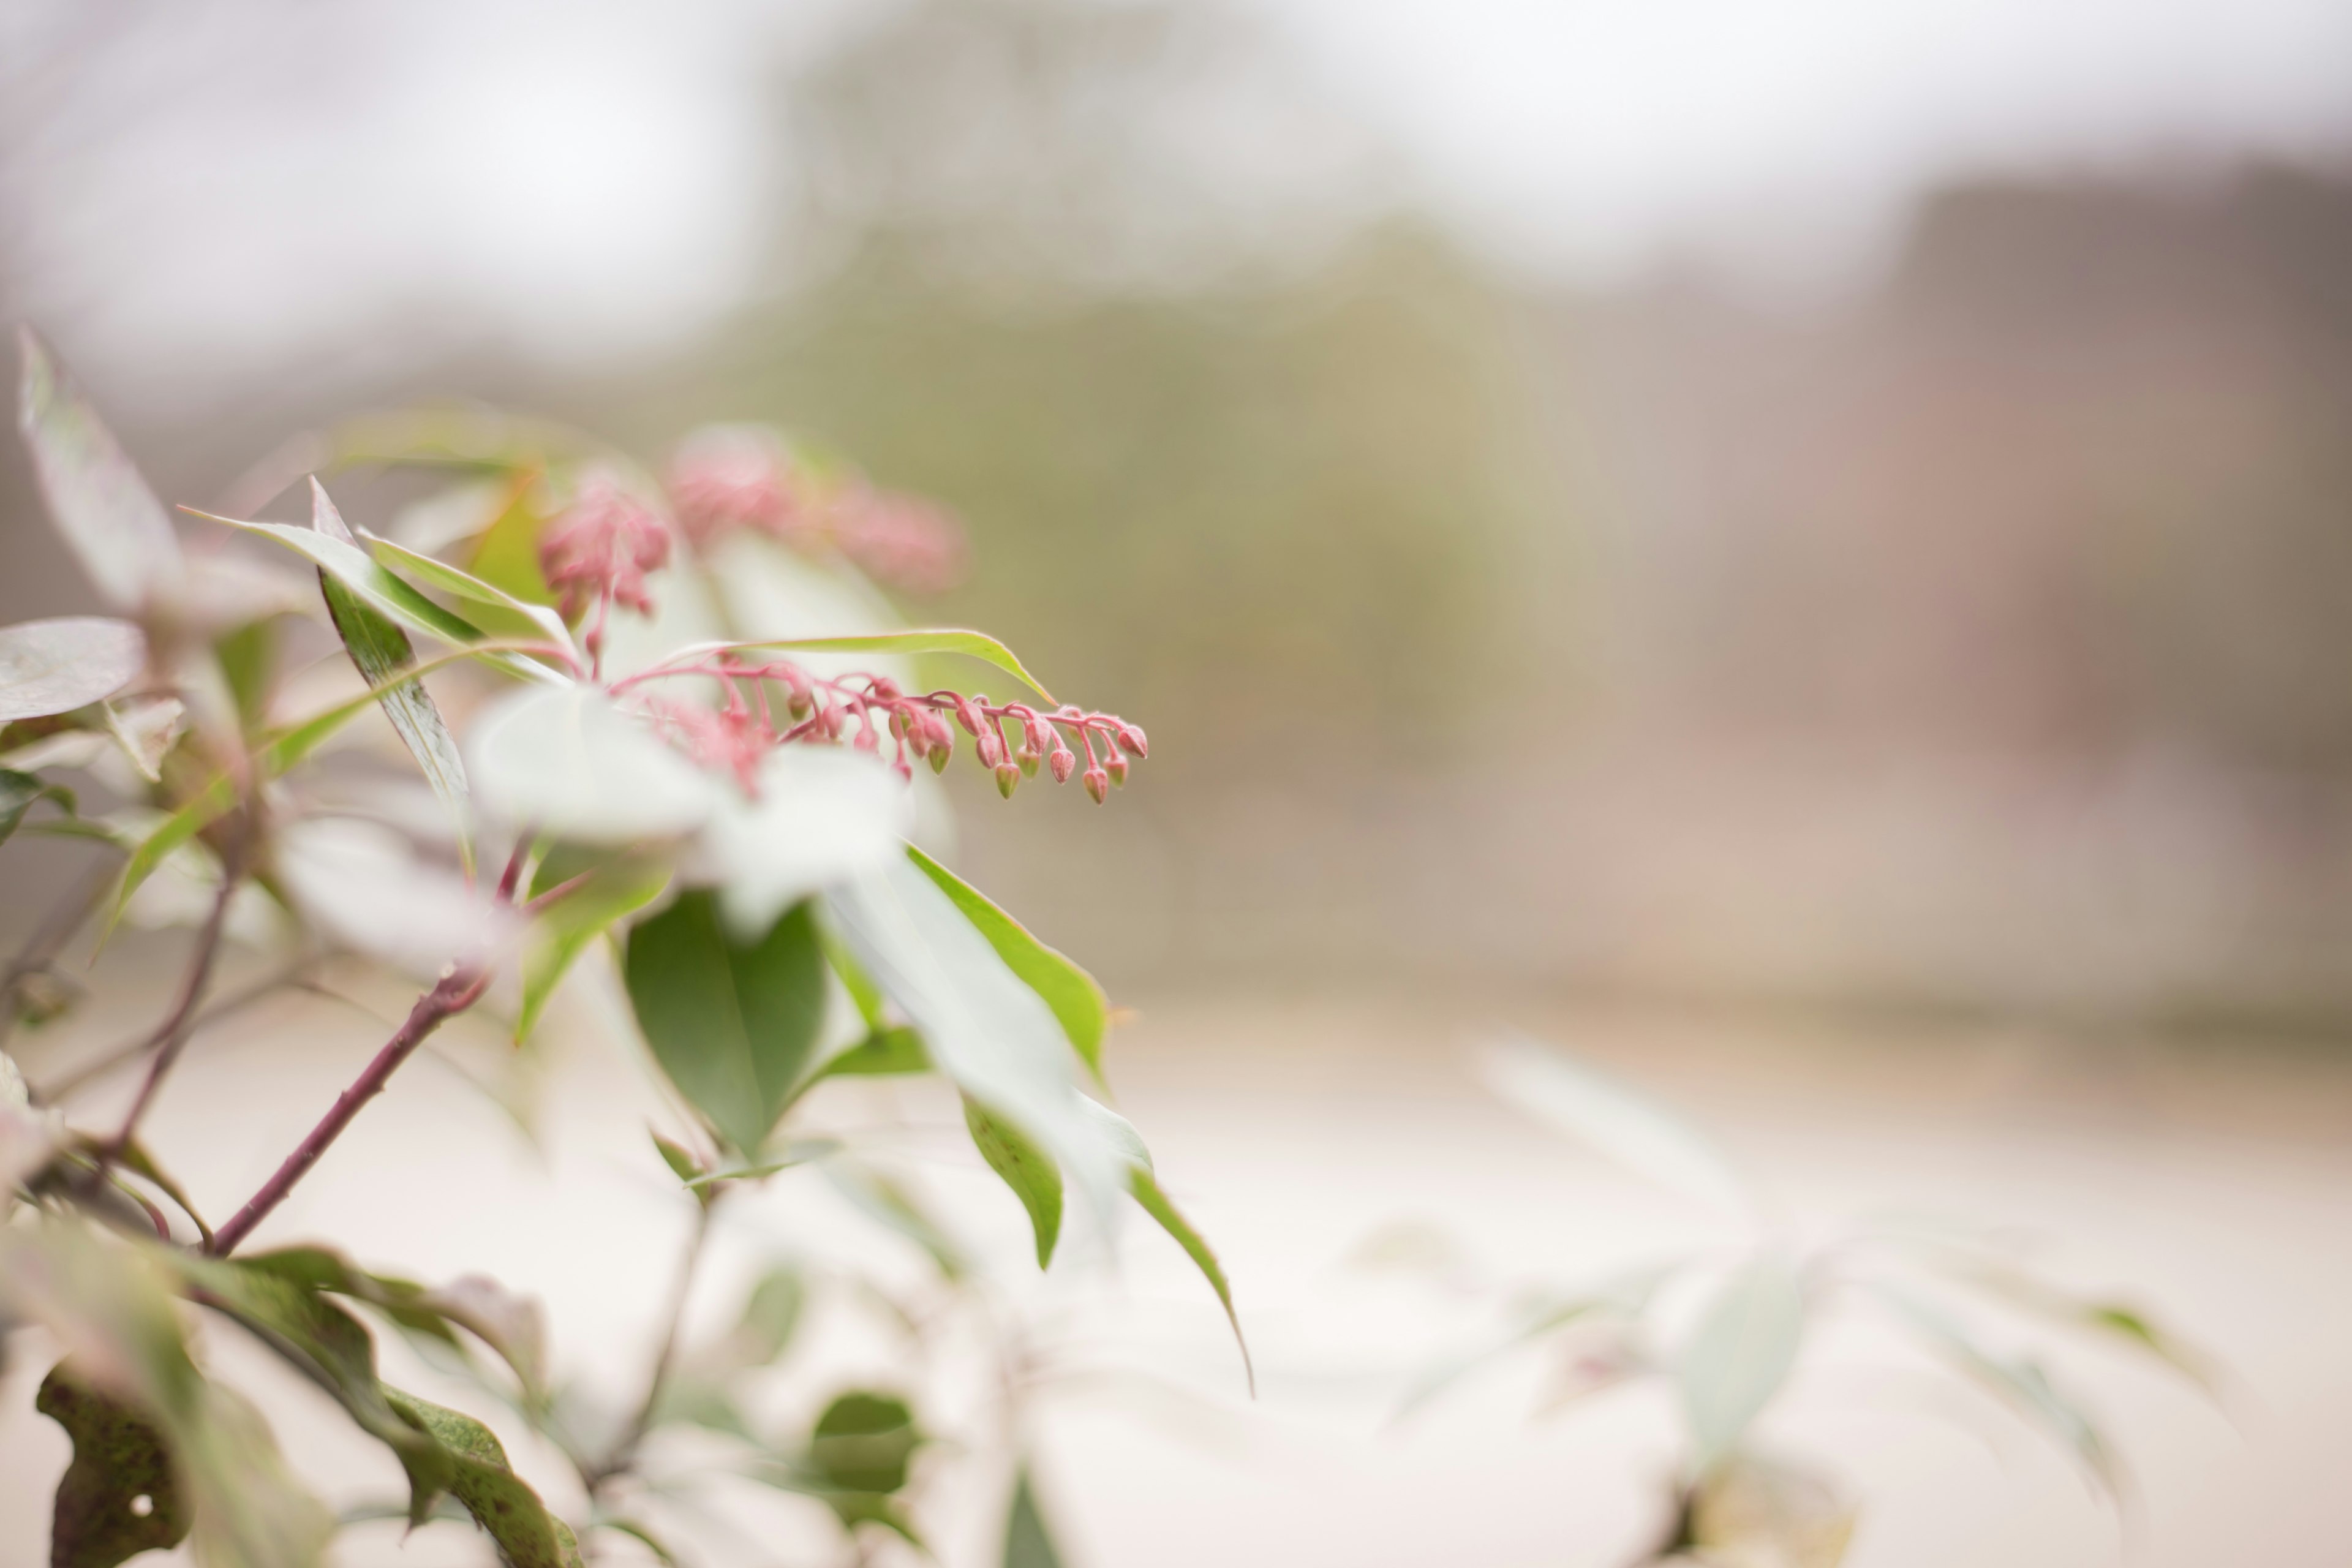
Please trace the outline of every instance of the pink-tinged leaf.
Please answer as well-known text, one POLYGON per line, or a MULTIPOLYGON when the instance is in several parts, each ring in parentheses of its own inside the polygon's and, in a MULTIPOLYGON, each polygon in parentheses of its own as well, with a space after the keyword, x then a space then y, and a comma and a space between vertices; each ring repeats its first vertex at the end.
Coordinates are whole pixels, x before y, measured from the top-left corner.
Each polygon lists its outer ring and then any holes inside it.
POLYGON ((146 665, 146 647, 139 628, 128 622, 102 617, 63 617, 33 621, 0 628, 0 722, 67 712, 107 698, 136 679, 146 665))
POLYGON ((118 610, 137 610, 174 590, 183 567, 180 545, 165 510, 86 398, 58 367, 44 344, 27 329, 19 332, 22 366, 19 424, 54 523, 107 603, 118 610))

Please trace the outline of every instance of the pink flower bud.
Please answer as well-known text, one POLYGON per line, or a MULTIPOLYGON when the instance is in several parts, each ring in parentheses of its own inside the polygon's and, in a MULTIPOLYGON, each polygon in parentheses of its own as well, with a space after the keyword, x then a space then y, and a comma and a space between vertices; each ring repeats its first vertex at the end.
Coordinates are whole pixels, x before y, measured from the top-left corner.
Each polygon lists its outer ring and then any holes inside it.
POLYGON ((862 725, 854 743, 856 749, 870 752, 879 752, 879 738, 876 726, 869 721, 862 725))
POLYGON ((912 773, 910 765, 901 757, 891 764, 893 769, 903 782, 911 782, 912 773))
POLYGON ((869 689, 876 699, 887 701, 901 695, 900 689, 894 680, 883 676, 874 676, 869 679, 869 689))
POLYGON ((1066 784, 1075 770, 1076 764, 1076 755, 1065 746, 1050 752, 1048 762, 1054 781, 1058 784, 1066 784))
POLYGON ((1033 714, 1025 720, 1025 737, 1028 748, 1042 756, 1050 746, 1050 738, 1055 732, 1045 721, 1033 714))
POLYGON ((977 737, 982 734, 983 720, 978 706, 971 699, 959 695, 954 700, 958 721, 968 733, 977 737))
POLYGON ((838 704, 828 704, 823 711, 821 726, 827 740, 838 741, 845 724, 845 710, 838 704))
POLYGON ((983 728, 977 732, 976 748, 982 764, 992 769, 1005 764, 1002 743, 992 728, 983 728))
POLYGON ((945 720, 935 712, 925 712, 920 719, 921 729, 927 747, 930 752, 944 755, 952 753, 953 748, 952 731, 945 720))
POLYGON ((1022 777, 1021 769, 1015 764, 1008 762, 999 763, 993 771, 1001 796, 1011 799, 1022 777))
POLYGON ((1129 763, 1125 756, 1115 752, 1104 764, 1113 784, 1123 787, 1128 778, 1129 763))
POLYGON ((1118 731, 1118 742, 1123 749, 1139 758, 1148 758, 1148 742, 1144 732, 1139 727, 1130 724, 1122 724, 1118 731))
POLYGON ((1024 776, 1034 776, 1042 758, 1042 753, 1033 747, 1024 745, 1014 752, 1014 760, 1024 776))
POLYGON ((1103 804, 1107 797, 1108 784, 1108 774, 1098 766, 1086 770, 1082 781, 1087 793, 1097 805, 1103 804))

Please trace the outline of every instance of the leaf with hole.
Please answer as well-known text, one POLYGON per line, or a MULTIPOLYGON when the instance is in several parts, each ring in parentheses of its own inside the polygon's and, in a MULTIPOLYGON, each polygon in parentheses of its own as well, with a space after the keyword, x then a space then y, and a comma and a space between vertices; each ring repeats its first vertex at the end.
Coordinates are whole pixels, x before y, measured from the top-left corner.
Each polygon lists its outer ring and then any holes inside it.
POLYGON ((139 628, 130 622, 97 616, 71 616, 29 621, 0 628, 0 722, 66 713, 108 698, 137 679, 146 666, 146 643, 139 628))
POLYGON ((35 472, 55 525, 107 604, 119 610, 137 611, 172 594, 181 576, 184 558, 168 514, 91 405, 29 328, 19 331, 22 363, 19 426, 33 458, 35 472))
POLYGON ((739 1153, 756 1155, 802 1086, 822 1029, 828 999, 825 967, 812 905, 797 905, 755 942, 739 943, 729 935, 709 889, 690 889, 629 933, 625 965, 627 988, 641 1030, 666 1076, 739 1153))
POLYGON ((110 1568, 142 1552, 173 1547, 189 1532, 193 1515, 181 1493, 173 1458, 163 1435, 134 1406, 88 1385, 62 1363, 51 1371, 39 1387, 35 1408, 64 1426, 73 1445, 73 1458, 56 1490, 49 1556, 53 1568, 110 1568))

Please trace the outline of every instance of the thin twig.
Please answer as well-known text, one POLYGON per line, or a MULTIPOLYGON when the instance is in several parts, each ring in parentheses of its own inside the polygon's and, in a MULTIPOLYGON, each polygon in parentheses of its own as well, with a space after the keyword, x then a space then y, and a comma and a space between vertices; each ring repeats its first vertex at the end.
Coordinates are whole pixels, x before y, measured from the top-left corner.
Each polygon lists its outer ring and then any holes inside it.
POLYGON ((117 1133, 98 1152, 98 1170, 101 1174, 133 1140, 139 1123, 193 1033, 198 1007, 217 959, 230 904, 242 881, 245 846, 250 836, 249 830, 239 830, 222 858, 221 881, 173 1008, 150 1039, 156 1055, 117 1133))
POLYGON ((698 1205, 696 1222, 674 1283, 666 1314, 661 1342, 642 1398, 618 1445, 588 1479, 592 1491, 629 1467, 652 1424, 676 1362, 683 1317, 711 1228, 711 1217, 721 1194, 715 1191, 698 1205))
MULTIPOLYGON (((223 996, 198 1011, 193 1022, 192 1034, 234 1015, 283 989, 303 987, 315 961, 306 956, 223 996)), ((142 1056, 153 1047, 155 1039, 152 1031, 136 1039, 121 1043, 88 1060, 53 1083, 36 1089, 31 1097, 37 1104, 54 1103, 117 1068, 142 1056)))
POLYGON ((445 1020, 474 1005, 487 987, 490 975, 488 966, 453 966, 431 990, 420 996, 404 1022, 261 1188, 217 1232, 209 1252, 226 1257, 285 1199, 372 1098, 380 1093, 402 1064, 445 1020))

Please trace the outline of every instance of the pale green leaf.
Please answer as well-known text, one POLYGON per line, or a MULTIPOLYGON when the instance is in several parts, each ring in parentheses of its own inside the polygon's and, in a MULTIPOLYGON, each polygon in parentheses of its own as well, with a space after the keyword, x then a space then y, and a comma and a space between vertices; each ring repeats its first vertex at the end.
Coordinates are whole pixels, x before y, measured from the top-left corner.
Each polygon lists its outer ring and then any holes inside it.
POLYGON ((723 650, 831 653, 870 653, 897 656, 952 653, 986 662, 1019 679, 1048 705, 1055 700, 1003 643, 987 634, 964 628, 921 628, 850 636, 821 637, 701 645, 678 651, 665 662, 682 663, 702 655, 723 650))
POLYGON ((1151 1172, 1138 1165, 1129 1172, 1130 1190, 1140 1206, 1180 1246, 1214 1291, 1225 1313, 1244 1362, 1245 1378, 1253 1398, 1255 1393, 1254 1364, 1234 1307, 1229 1282, 1214 1253, 1206 1241, 1166 1195, 1151 1172))
POLYGON ((1009 1511, 1001 1568, 1062 1568, 1063 1563, 1036 1500, 1028 1467, 1024 1463, 1016 1472, 1014 1490, 1009 1511))
POLYGON ((1776 1251, 1755 1258, 1728 1277, 1705 1309, 1682 1350, 1675 1370, 1693 1441, 1695 1472, 1704 1474, 1730 1454, 1753 1421, 1781 1388, 1795 1363, 1803 1333, 1805 1307, 1801 1282, 1792 1261, 1776 1251))
POLYGON ((804 1080, 824 1022, 828 993, 813 908, 804 904, 786 913, 755 942, 739 943, 730 937, 709 889, 692 889, 629 932, 625 966, 627 987, 641 1030, 667 1077, 729 1143, 744 1155, 757 1154, 804 1080))
POLYGON ((548 1511, 534 1490, 513 1473, 501 1443, 485 1425, 470 1416, 393 1389, 384 1392, 394 1407, 419 1431, 428 1435, 454 1463, 450 1491, 492 1539, 506 1568, 582 1568, 580 1552, 571 1530, 548 1511))
POLYGON ((380 563, 409 578, 473 603, 501 610, 527 623, 553 646, 570 650, 573 647, 571 633, 556 612, 545 605, 530 603, 443 561, 394 542, 367 533, 362 541, 380 563))
POLYGON ((68 817, 74 816, 78 806, 73 792, 61 786, 51 784, 33 774, 0 768, 0 844, 13 836, 32 806, 43 798, 54 799, 68 817))
POLYGON ((541 864, 533 891, 541 895, 576 875, 585 879, 556 898, 535 917, 527 938, 522 964, 522 999, 513 1029, 518 1043, 530 1035, 550 999, 579 953, 623 919, 649 904, 668 885, 669 867, 654 857, 622 856, 584 868, 576 858, 559 850, 541 864))
POLYGON ((1059 1171, 1049 1158, 1016 1129, 966 1095, 963 1105, 967 1125, 974 1144, 988 1164, 1020 1200, 1032 1223, 1038 1265, 1041 1269, 1049 1266, 1060 1229, 1063 1204, 1063 1184, 1059 1171))
POLYGON ((1108 1004, 1099 984, 1074 961, 1039 941, 1002 909, 911 843, 907 847, 908 858, 929 877, 989 942, 1007 966, 1047 1004, 1074 1047, 1099 1082, 1102 1075, 1101 1050, 1108 1018, 1108 1004))
POLYGON ((1747 1184, 1711 1141, 1671 1111, 1627 1085, 1520 1035, 1495 1040, 1481 1056, 1482 1076, 1492 1089, 1548 1125, 1579 1141, 1637 1174, 1705 1204, 1743 1214, 1753 1208, 1747 1184))
POLYGON ((29 621, 0 628, 0 722, 68 712, 110 697, 140 677, 147 663, 145 639, 137 626, 126 621, 93 616, 72 616, 29 621))
POLYGON ((19 422, 52 520, 108 605, 120 610, 139 611, 159 596, 170 596, 181 580, 184 558, 168 515, 89 402, 57 365, 46 347, 28 328, 19 331, 22 369, 19 422))

